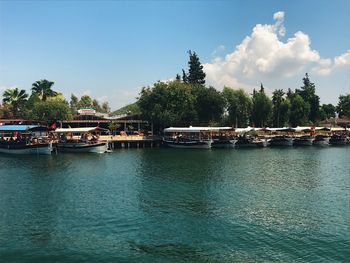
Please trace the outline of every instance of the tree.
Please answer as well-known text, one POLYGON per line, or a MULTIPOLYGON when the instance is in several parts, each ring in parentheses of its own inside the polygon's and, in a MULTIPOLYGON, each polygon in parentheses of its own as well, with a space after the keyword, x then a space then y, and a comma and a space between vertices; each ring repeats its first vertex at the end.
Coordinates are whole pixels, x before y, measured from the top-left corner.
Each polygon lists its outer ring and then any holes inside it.
POLYGON ((198 122, 199 125, 203 125, 205 126, 217 123, 219 121, 220 121, 224 111, 224 106, 225 102, 223 97, 220 92, 218 92, 215 88, 211 87, 207 88, 201 85, 197 85, 192 88, 195 99, 195 108, 197 112, 198 122))
POLYGON ((181 78, 179 74, 176 74, 176 79, 175 80, 177 81, 181 81, 181 78))
POLYGON ((70 104, 70 108, 73 115, 76 114, 76 113, 79 108, 79 101, 78 97, 77 97, 73 94, 71 94, 70 104))
POLYGON ((251 118, 254 124, 259 127, 264 127, 269 121, 271 116, 272 110, 272 103, 270 99, 264 92, 263 86, 258 94, 257 92, 253 97, 252 102, 253 100, 252 114, 251 118))
POLYGON ((111 130, 111 131, 113 135, 116 131, 117 130, 121 127, 121 124, 114 121, 112 123, 111 121, 108 125, 108 129, 111 130))
POLYGON ((92 102, 92 108, 98 112, 102 112, 103 111, 102 108, 99 103, 96 99, 93 99, 92 102))
POLYGON ((223 94, 226 106, 226 109, 228 113, 228 120, 229 125, 233 124, 237 127, 246 127, 249 122, 249 118, 251 113, 252 107, 252 101, 248 94, 242 89, 237 90, 233 90, 233 89, 228 87, 224 87, 223 94))
POLYGON ((110 113, 111 109, 108 102, 106 101, 102 103, 101 109, 102 111, 100 112, 106 113, 110 113))
POLYGON ((310 109, 308 118, 311 122, 315 123, 319 116, 320 100, 319 96, 315 94, 315 84, 311 82, 309 78, 308 73, 306 73, 304 78, 303 79, 303 85, 299 91, 298 88, 295 92, 301 96, 305 102, 309 104, 310 105, 310 109))
POLYGON ((91 109, 93 106, 93 102, 91 97, 87 95, 83 95, 80 99, 79 103, 78 104, 78 108, 81 109, 91 109))
POLYGON ((204 85, 205 83, 205 79, 206 75, 203 70, 203 65, 200 63, 199 58, 196 53, 197 52, 188 51, 189 57, 188 65, 189 67, 189 71, 187 75, 183 69, 183 81, 190 84, 197 84, 204 85))
POLYGON ((192 125, 197 119, 197 115, 194 107, 195 99, 194 95, 192 94, 191 85, 176 81, 168 83, 160 82, 156 83, 151 87, 143 88, 137 103, 140 109, 142 117, 153 122, 156 129, 160 129, 171 125, 178 126, 185 126, 192 125))
POLYGON ((47 97, 55 96, 57 93, 51 89, 54 84, 54 82, 44 79, 42 80, 36 81, 36 82, 32 84, 32 92, 37 94, 40 98, 42 101, 46 101, 47 97))
POLYGON ((52 100, 54 101, 43 101, 35 104, 35 105, 32 112, 32 119, 40 121, 43 121, 51 123, 60 120, 67 120, 72 119, 72 115, 69 107, 67 102, 61 101, 56 101, 52 100))
POLYGON ((336 107, 334 105, 330 104, 322 104, 321 108, 320 106, 319 114, 320 120, 324 120, 333 117, 335 117, 336 107))
POLYGON ((111 116, 120 115, 125 115, 123 114, 132 115, 137 115, 141 114, 141 112, 139 106, 137 102, 131 104, 129 104, 121 108, 110 113, 111 116))
POLYGON ((3 96, 3 103, 11 106, 11 109, 14 117, 19 117, 20 114, 21 116, 21 112, 24 107, 26 102, 27 102, 28 95, 25 90, 19 90, 18 88, 14 88, 12 89, 8 89, 4 91, 3 96))
POLYGON ((304 125, 308 123, 308 118, 310 111, 310 106, 299 94, 295 94, 292 99, 291 103, 290 116, 290 124, 293 126, 304 125))
POLYGON ((345 116, 350 117, 350 94, 345 94, 347 95, 340 95, 339 97, 339 101, 337 106, 336 109, 339 115, 339 117, 345 116))
POLYGON ((273 92, 272 100, 273 106, 273 125, 276 127, 280 127, 281 121, 280 123, 280 119, 282 108, 282 103, 285 99, 284 98, 285 93, 284 92, 282 89, 278 89, 273 92))

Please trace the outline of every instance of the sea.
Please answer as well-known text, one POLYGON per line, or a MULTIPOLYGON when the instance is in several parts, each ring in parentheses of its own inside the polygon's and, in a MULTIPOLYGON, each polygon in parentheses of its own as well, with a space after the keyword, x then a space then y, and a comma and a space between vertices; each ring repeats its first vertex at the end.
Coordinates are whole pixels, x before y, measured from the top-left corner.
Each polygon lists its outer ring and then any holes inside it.
POLYGON ((116 149, 113 153, 99 154, 55 154, 51 156, 16 156, 0 155, 0 262, 214 262, 350 262, 350 147, 291 147, 286 148, 236 149, 176 149, 166 148, 116 149))

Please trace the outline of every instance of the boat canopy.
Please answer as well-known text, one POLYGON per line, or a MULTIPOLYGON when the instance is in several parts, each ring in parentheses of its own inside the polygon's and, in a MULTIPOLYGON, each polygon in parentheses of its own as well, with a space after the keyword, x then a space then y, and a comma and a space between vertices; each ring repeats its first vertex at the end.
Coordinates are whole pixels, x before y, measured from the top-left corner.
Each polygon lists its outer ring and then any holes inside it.
POLYGON ((184 132, 191 133, 207 131, 211 131, 212 129, 209 127, 195 127, 189 126, 191 127, 171 127, 164 129, 164 132, 184 132))
POLYGON ((295 132, 295 129, 290 127, 285 127, 281 128, 268 128, 264 129, 267 131, 276 132, 295 132))
POLYGON ((103 128, 97 127, 81 127, 77 128, 58 128, 54 131, 57 133, 86 133, 96 131, 108 131, 108 130, 103 128))
POLYGON ((1 125, 0 128, 0 132, 24 132, 32 129, 41 127, 42 126, 34 125, 1 125))

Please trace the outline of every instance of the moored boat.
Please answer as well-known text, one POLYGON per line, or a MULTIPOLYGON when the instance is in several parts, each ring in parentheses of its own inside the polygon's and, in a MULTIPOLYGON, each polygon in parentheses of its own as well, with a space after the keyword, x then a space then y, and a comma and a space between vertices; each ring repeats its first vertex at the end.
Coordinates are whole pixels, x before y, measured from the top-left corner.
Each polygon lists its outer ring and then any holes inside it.
POLYGON ((234 148, 237 140, 234 137, 234 129, 231 127, 210 127, 212 138, 212 145, 211 143, 212 148, 234 148))
POLYGON ((35 137, 35 131, 47 131, 46 127, 35 125, 0 125, 0 131, 2 135, 0 139, 0 153, 26 155, 24 154, 33 155, 49 155, 52 153, 53 149, 52 141, 46 136, 40 137, 35 137))
POLYGON ((276 136, 270 139, 269 144, 269 145, 273 147, 274 146, 292 146, 293 144, 293 138, 289 136, 285 135, 279 135, 281 136, 276 136))
POLYGON ((163 141, 167 146, 175 148, 188 148, 207 149, 211 148, 212 143, 211 132, 210 128, 206 127, 172 127, 164 129, 164 134, 163 141))
POLYGON ((345 134, 333 134, 330 139, 329 142, 332 145, 346 145, 350 143, 350 141, 347 135, 345 134))
POLYGON ((266 147, 267 145, 267 141, 265 140, 260 140, 260 139, 249 136, 240 136, 238 137, 237 138, 237 142, 236 140, 235 146, 239 148, 251 148, 262 147, 266 147))
POLYGON ((316 135, 314 141, 313 140, 313 145, 318 146, 327 146, 329 145, 330 137, 326 135, 316 135))
POLYGON ((293 140, 293 145, 298 146, 311 146, 313 145, 314 137, 306 135, 298 137, 293 140))
POLYGON ((108 142, 102 142, 98 140, 98 134, 95 134, 99 131, 107 132, 108 130, 97 127, 87 127, 83 128, 59 128, 54 131, 59 135, 59 141, 57 145, 58 151, 64 152, 85 153, 104 153, 108 151, 108 142))

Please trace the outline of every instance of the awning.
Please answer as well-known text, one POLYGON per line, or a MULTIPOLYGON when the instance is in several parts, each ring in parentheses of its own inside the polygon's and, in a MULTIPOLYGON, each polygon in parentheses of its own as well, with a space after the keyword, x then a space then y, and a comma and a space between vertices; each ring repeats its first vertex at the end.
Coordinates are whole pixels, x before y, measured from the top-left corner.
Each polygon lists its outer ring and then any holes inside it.
POLYGON ((211 128, 209 127, 171 127, 164 129, 164 132, 186 132, 188 133, 195 132, 199 133, 197 132, 207 131, 211 131, 211 128))
POLYGON ((94 131, 107 131, 109 130, 98 127, 81 127, 77 128, 58 128, 54 131, 57 133, 86 133, 94 131))
POLYGON ((0 128, 0 132, 24 132, 34 128, 40 127, 41 126, 33 125, 1 125, 0 128))

